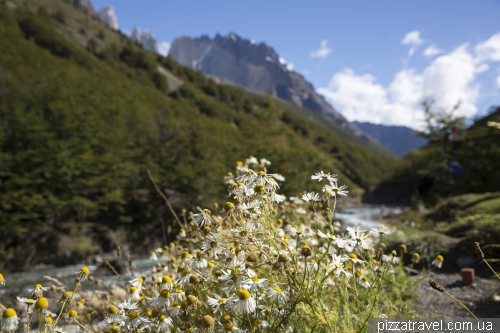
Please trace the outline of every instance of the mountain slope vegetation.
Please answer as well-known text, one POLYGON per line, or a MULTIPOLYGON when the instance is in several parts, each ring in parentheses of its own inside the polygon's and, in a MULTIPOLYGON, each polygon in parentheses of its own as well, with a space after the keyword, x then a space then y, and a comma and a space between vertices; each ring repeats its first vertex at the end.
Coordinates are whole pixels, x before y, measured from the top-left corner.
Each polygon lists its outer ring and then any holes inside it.
POLYGON ((0 265, 7 269, 23 269, 38 263, 58 264, 75 262, 96 254, 110 251, 118 245, 131 247, 140 252, 167 237, 172 218, 148 177, 147 170, 151 171, 161 189, 169 196, 176 210, 195 209, 197 205, 214 209, 214 202, 225 203, 226 189, 221 177, 237 162, 252 154, 272 161, 271 170, 288 177, 279 192, 290 196, 312 187, 309 175, 320 170, 337 173, 341 182, 349 185, 352 194, 358 195, 388 174, 393 158, 374 153, 288 111, 265 97, 249 97, 241 90, 216 83, 199 73, 176 64, 173 60, 147 52, 119 34, 90 19, 67 2, 51 0, 46 2, 23 1, 16 7, 0 3, 0 185, 0 265), (157 70, 159 64, 185 82, 180 88, 169 93, 167 81, 157 70), (67 31, 75 31, 74 22, 88 23, 92 28, 85 31, 87 38, 75 41, 67 31), (19 258, 29 258, 20 264, 19 258))
POLYGON ((364 200, 370 202, 401 204, 406 204, 422 202, 429 204, 437 204, 441 199, 471 193, 497 192, 500 188, 500 145, 500 129, 488 126, 488 122, 500 122, 500 107, 491 109, 488 115, 476 121, 460 135, 460 140, 454 141, 446 137, 431 141, 428 145, 412 151, 396 163, 395 170, 374 189, 365 193, 364 200), (424 193, 420 194, 419 187, 424 193))

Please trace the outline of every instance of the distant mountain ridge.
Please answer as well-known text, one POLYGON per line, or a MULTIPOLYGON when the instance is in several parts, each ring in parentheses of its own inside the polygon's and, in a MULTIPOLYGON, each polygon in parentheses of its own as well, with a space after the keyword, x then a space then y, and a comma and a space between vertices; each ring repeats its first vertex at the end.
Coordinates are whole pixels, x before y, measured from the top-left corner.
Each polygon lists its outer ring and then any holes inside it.
POLYGON ((426 144, 429 141, 416 135, 414 130, 405 126, 398 126, 382 125, 365 122, 354 121, 352 123, 379 142, 385 147, 402 157, 411 150, 419 148, 426 144))
POLYGON ((335 122, 356 135, 368 141, 374 141, 371 137, 351 123, 334 109, 323 97, 316 93, 312 84, 306 81, 302 75, 290 70, 288 64, 269 46, 263 43, 256 44, 252 41, 242 38, 232 32, 226 37, 217 34, 214 40, 205 35, 199 38, 185 37, 177 38, 173 43, 169 54, 174 60, 183 65, 200 71, 205 74, 216 76, 233 82, 239 85, 261 92, 269 92, 274 96, 287 100, 300 107, 314 111, 335 122))

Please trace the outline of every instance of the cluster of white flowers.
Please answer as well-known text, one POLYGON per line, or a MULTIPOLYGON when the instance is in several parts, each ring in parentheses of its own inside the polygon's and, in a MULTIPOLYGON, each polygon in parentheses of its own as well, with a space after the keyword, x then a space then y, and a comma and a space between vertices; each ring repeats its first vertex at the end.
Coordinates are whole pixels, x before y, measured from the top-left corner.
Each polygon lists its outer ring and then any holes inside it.
MULTIPOLYGON (((380 239, 393 231, 385 227, 366 230, 356 227, 341 228, 341 224, 333 219, 334 211, 330 207, 330 202, 347 195, 346 186, 338 186, 337 176, 322 171, 311 176, 311 180, 326 181, 321 194, 313 192, 287 197, 277 192, 285 178, 279 174, 268 172, 269 160, 251 157, 244 162, 238 162, 235 173, 229 173, 223 178, 228 187, 228 201, 223 205, 214 205, 216 212, 199 207, 187 216, 175 242, 151 252, 150 258, 156 265, 129 281, 127 296, 109 306, 103 324, 106 333, 172 332, 288 332, 300 324, 304 330, 310 330, 313 321, 317 321, 321 314, 321 322, 315 324, 327 328, 340 318, 340 308, 349 306, 348 297, 343 300, 336 295, 350 294, 358 295, 358 288, 365 290, 364 297, 356 300, 357 307, 348 311, 368 309, 369 292, 374 292, 376 283, 380 287, 385 276, 393 273, 401 258, 394 251, 386 255, 380 239)), ((31 292, 33 297, 17 299, 47 314, 48 305, 40 301, 46 288, 38 284, 31 292)), ((15 310, 7 309, 2 319, 2 330, 10 331, 19 324, 15 310)), ((69 311, 73 293, 66 292, 62 310, 69 311)), ((78 274, 79 281, 88 278, 90 272, 84 267, 78 274)), ((47 318, 48 332, 56 331, 58 317, 54 324, 47 318)), ((443 259, 439 255, 434 264, 439 265, 443 259)), ((0 274, 0 287, 4 281, 0 274)))
MULTIPOLYGON (((344 235, 334 234, 340 225, 331 223, 330 200, 347 195, 346 186, 338 186, 337 175, 321 172, 312 175, 312 180, 327 181, 322 190, 323 194, 312 192, 287 198, 277 192, 285 177, 268 171, 269 160, 251 157, 244 162, 238 162, 235 173, 229 173, 223 178, 228 187, 228 201, 215 213, 208 209, 197 207, 197 212, 191 213, 176 242, 154 251, 150 258, 159 261, 152 271, 143 273, 143 278, 152 281, 148 286, 139 279, 130 281, 129 295, 125 301, 119 302, 110 307, 110 314, 105 321, 111 329, 118 326, 121 331, 130 332, 147 328, 154 331, 171 332, 181 330, 185 332, 201 331, 240 332, 267 328, 281 330, 289 324, 286 320, 296 309, 297 305, 310 297, 316 298, 345 279, 361 287, 369 288, 377 277, 377 271, 391 272, 390 266, 398 262, 383 260, 383 253, 375 249, 382 235, 392 233, 389 228, 375 228, 371 231, 348 227, 344 235)), ((323 304, 324 310, 331 310, 327 304, 323 304)))

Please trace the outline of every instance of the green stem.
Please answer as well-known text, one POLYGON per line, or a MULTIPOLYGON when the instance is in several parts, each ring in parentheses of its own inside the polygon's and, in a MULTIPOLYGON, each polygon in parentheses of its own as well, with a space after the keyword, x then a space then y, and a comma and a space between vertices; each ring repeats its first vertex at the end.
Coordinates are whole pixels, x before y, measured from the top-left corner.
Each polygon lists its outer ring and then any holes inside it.
POLYGON ((449 297, 459 304, 460 305, 472 315, 475 319, 479 320, 470 309, 466 307, 463 303, 454 297, 445 290, 444 289, 444 293, 449 297))

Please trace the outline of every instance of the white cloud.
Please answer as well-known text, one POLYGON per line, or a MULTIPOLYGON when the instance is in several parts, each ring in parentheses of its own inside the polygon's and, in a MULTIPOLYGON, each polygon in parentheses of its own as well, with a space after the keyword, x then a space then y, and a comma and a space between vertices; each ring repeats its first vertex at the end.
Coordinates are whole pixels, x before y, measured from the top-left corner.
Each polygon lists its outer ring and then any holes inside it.
POLYGON ((408 33, 407 33, 402 41, 403 44, 413 46, 417 46, 423 43, 424 42, 421 38, 420 36, 420 32, 417 30, 415 30, 408 33))
POLYGON ((399 125, 403 125, 420 129, 423 124, 423 111, 420 103, 424 98, 431 97, 436 100, 436 107, 450 109, 459 101, 462 102, 455 115, 470 117, 478 111, 474 104, 478 96, 478 86, 474 84, 475 76, 478 72, 473 56, 468 51, 468 46, 464 44, 453 51, 437 58, 419 74, 415 69, 404 69, 397 73, 390 85, 386 88, 376 82, 376 78, 369 74, 357 75, 352 69, 345 69, 332 77, 328 87, 318 89, 348 120, 369 121, 367 122, 399 125))
POLYGON ((171 45, 170 43, 164 41, 160 43, 159 48, 159 53, 164 56, 168 56, 168 55, 171 45))
POLYGON ((475 50, 476 55, 475 60, 478 63, 485 61, 500 61, 500 32, 490 37, 488 40, 487 40, 476 45, 475 50))
POLYGON ((425 49, 423 53, 424 56, 428 57, 432 57, 436 55, 440 54, 444 52, 444 50, 438 48, 434 45, 431 45, 425 49))
POLYGON ((417 47, 425 41, 420 37, 420 33, 417 29, 406 34, 402 41, 402 44, 409 45, 411 46, 410 51, 409 49, 408 55, 411 57, 414 53, 417 47))
POLYGON ((326 40, 322 40, 320 44, 320 48, 317 50, 313 51, 310 53, 310 57, 315 58, 326 58, 331 51, 332 51, 331 48, 328 47, 328 41, 326 40))

